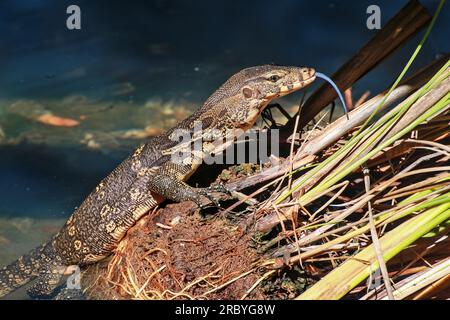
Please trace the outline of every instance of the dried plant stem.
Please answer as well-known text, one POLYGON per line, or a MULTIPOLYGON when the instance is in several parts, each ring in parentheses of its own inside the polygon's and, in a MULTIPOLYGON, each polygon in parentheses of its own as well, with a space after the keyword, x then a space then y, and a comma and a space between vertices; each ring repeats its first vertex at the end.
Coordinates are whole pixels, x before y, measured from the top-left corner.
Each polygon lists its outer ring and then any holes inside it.
MULTIPOLYGON (((383 258, 383 254, 376 229, 373 217, 371 200, 367 202, 369 221, 370 231, 374 248, 378 262, 382 275, 387 293, 390 300, 394 300, 393 290, 392 289, 386 265, 383 258)), ((364 181, 366 193, 370 191, 370 180, 369 171, 367 167, 363 171, 364 177, 364 181)))

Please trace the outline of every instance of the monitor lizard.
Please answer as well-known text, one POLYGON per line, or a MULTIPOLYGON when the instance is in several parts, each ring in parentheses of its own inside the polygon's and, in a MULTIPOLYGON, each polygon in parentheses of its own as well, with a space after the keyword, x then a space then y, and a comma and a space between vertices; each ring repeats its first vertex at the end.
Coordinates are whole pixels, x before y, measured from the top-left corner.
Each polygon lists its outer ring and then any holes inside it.
POLYGON ((274 99, 288 94, 306 86, 315 80, 315 70, 311 68, 264 65, 244 69, 232 76, 216 91, 207 100, 197 111, 164 134, 151 138, 139 147, 103 180, 102 180, 70 217, 60 231, 47 242, 0 270, 0 298, 33 280, 36 280, 26 292, 32 297, 41 297, 50 296, 59 283, 62 276, 68 267, 75 265, 81 266, 97 262, 106 257, 114 250, 129 228, 151 209, 166 199, 178 202, 190 200, 201 206, 206 198, 213 202, 212 192, 214 188, 193 188, 185 182, 199 166, 202 161, 191 161, 195 158, 201 160, 217 148, 211 141, 212 132, 219 131, 228 136, 237 134, 237 128, 244 131, 252 127, 263 109, 274 99), (196 123, 200 123, 202 127, 200 152, 194 153, 188 161, 173 161, 171 155, 180 150, 180 143, 174 136, 178 129, 192 131, 196 123))

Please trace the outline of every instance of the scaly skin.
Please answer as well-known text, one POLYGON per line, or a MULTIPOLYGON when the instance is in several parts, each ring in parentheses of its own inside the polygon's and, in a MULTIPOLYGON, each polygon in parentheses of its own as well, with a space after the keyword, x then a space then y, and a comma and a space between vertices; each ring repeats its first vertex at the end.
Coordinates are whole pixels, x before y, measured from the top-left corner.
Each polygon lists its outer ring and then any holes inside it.
POLYGON ((128 229, 145 214, 165 199, 176 201, 192 200, 201 207, 203 197, 211 198, 209 188, 194 188, 184 183, 201 164, 198 160, 213 152, 214 147, 210 142, 213 130, 218 130, 228 136, 238 129, 246 130, 252 127, 261 112, 271 100, 298 90, 313 82, 315 78, 315 71, 309 68, 289 67, 266 65, 244 69, 234 75, 227 81, 192 115, 162 135, 152 138, 140 147, 101 182, 72 215, 59 232, 51 240, 22 257, 0 271, 0 298, 37 277, 36 283, 27 291, 31 297, 50 296, 67 267, 73 265, 84 265, 96 262, 108 256, 116 247, 128 229), (197 120, 202 124, 203 134, 202 152, 194 154, 197 160, 178 163, 173 162, 171 156, 179 147, 179 142, 172 139, 176 129, 192 131, 197 120))

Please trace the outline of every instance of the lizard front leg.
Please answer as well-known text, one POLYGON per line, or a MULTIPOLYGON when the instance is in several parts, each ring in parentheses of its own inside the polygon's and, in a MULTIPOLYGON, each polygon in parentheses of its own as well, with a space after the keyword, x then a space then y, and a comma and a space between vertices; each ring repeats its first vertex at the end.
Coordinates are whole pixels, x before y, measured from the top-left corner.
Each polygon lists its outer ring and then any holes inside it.
POLYGON ((180 165, 169 162, 158 168, 148 186, 150 190, 162 196, 167 199, 178 202, 187 201, 193 201, 200 208, 204 208, 205 204, 202 198, 203 197, 207 198, 212 203, 217 206, 219 206, 218 201, 213 197, 211 193, 214 192, 227 193, 221 186, 216 186, 205 188, 195 188, 187 184, 183 181, 192 174, 193 169, 188 165, 180 165))

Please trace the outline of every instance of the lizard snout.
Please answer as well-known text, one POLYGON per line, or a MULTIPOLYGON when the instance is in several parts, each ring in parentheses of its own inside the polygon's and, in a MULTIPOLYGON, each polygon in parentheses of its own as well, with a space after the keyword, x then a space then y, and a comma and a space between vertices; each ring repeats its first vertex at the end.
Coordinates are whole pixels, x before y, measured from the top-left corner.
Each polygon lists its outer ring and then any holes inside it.
POLYGON ((308 68, 304 67, 306 68, 301 68, 301 71, 299 77, 301 82, 302 81, 306 81, 311 79, 315 79, 315 75, 316 73, 315 69, 311 68, 308 68))
POLYGON ((316 77, 316 71, 312 68, 302 67, 293 69, 291 74, 288 78, 290 82, 280 87, 279 96, 282 96, 305 87, 314 81, 316 77))

